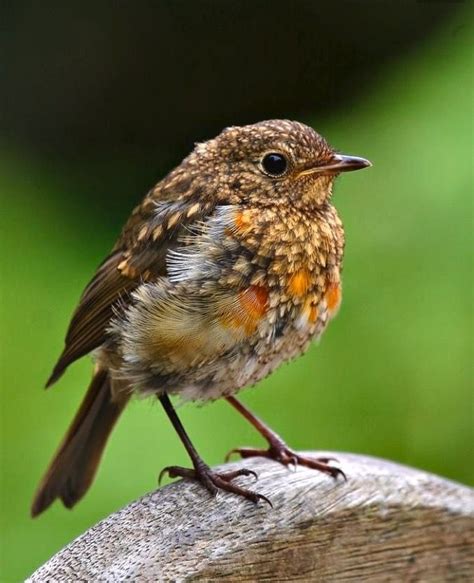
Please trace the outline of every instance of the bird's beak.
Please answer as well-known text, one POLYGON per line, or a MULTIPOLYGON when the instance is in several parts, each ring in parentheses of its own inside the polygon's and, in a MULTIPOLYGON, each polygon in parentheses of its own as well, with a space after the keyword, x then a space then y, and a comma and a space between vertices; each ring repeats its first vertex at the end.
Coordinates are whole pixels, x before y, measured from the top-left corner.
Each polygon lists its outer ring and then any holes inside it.
POLYGON ((337 172, 341 172, 352 171, 361 169, 372 166, 371 162, 369 160, 359 157, 346 155, 337 154, 333 156, 333 161, 329 163, 326 169, 331 170, 336 170, 337 172))
POLYGON ((318 166, 305 170, 300 173, 300 176, 303 175, 319 173, 323 174, 328 173, 338 173, 358 170, 372 166, 371 162, 366 159, 360 157, 338 154, 334 154, 328 162, 318 166))

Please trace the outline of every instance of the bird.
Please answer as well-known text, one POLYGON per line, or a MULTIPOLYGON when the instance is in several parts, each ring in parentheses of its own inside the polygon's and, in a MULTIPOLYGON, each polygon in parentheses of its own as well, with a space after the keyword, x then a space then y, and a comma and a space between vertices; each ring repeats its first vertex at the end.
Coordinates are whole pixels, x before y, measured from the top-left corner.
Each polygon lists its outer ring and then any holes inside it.
POLYGON ((70 509, 83 497, 93 481, 108 437, 132 395, 157 396, 190 457, 192 467, 168 466, 161 473, 198 481, 212 494, 222 490, 255 502, 271 500, 256 491, 235 484, 236 477, 255 475, 246 468, 220 473, 211 469, 198 454, 177 413, 170 397, 177 394, 183 401, 207 402, 222 398, 244 416, 268 442, 268 449, 238 448, 231 451, 245 458, 261 455, 287 465, 304 465, 336 478, 345 474, 330 459, 300 455, 235 396, 243 388, 252 386, 282 364, 304 353, 312 341, 319 338, 341 303, 341 273, 345 241, 343 225, 332 202, 333 185, 338 174, 371 166, 367 159, 340 154, 314 129, 298 121, 268 120, 249 125, 228 127, 213 139, 198 144, 182 162, 153 187, 129 217, 117 241, 84 290, 67 330, 65 346, 45 386, 51 387, 73 362, 91 352, 94 363, 93 378, 79 409, 37 489, 30 512, 36 517, 58 499, 70 509))

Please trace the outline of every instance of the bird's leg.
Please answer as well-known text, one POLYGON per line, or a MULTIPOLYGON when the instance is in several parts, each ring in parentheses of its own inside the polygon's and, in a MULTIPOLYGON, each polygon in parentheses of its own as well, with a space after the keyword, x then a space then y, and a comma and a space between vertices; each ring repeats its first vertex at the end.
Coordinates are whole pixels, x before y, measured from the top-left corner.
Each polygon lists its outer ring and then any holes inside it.
POLYGON ((159 481, 166 472, 171 478, 180 477, 197 480, 203 484, 211 494, 215 495, 219 489, 227 491, 244 497, 256 503, 260 500, 268 502, 271 507, 271 502, 264 496, 253 491, 242 488, 232 483, 232 480, 240 476, 247 476, 251 475, 257 478, 257 474, 253 471, 244 468, 230 472, 222 473, 218 473, 211 470, 207 464, 202 460, 194 447, 177 414, 166 392, 158 398, 179 436, 190 457, 194 467, 193 469, 176 466, 170 466, 163 469, 160 474, 159 481))
POLYGON ((247 458, 257 456, 261 456, 269 458, 279 462, 285 465, 302 465, 328 474, 335 478, 341 476, 346 479, 344 472, 338 468, 330 465, 329 462, 336 461, 334 458, 324 457, 317 457, 303 456, 292 450, 288 447, 281 437, 277 434, 238 400, 234 397, 225 397, 229 403, 250 422, 267 441, 269 446, 268 449, 262 449, 246 447, 235 448, 228 453, 226 459, 228 459, 234 452, 242 456, 240 457, 247 458))

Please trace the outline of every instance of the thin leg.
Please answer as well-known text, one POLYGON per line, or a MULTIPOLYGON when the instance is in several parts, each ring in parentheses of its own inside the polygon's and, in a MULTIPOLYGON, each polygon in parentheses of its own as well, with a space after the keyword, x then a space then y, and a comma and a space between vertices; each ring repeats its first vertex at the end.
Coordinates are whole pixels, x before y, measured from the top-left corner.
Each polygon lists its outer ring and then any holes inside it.
POLYGON ((252 475, 257 479, 257 474, 250 470, 244 468, 232 472, 222 473, 213 472, 200 457, 193 445, 176 412, 167 394, 163 394, 159 399, 173 426, 178 434, 192 461, 194 469, 172 466, 164 468, 160 474, 159 481, 166 472, 171 478, 180 477, 198 480, 206 487, 211 494, 215 495, 219 489, 227 491, 244 497, 256 503, 260 500, 268 502, 271 507, 271 502, 264 496, 255 492, 240 487, 232 483, 233 479, 240 476, 247 476, 252 475))
POLYGON ((250 422, 267 441, 269 445, 268 449, 246 448, 237 448, 230 451, 226 458, 227 460, 232 453, 236 453, 245 458, 257 456, 261 456, 273 459, 285 465, 293 464, 294 466, 301 465, 318 470, 330 475, 335 478, 341 476, 346 479, 344 472, 338 468, 329 465, 329 461, 337 461, 332 458, 323 457, 319 458, 314 458, 307 456, 302 456, 289 448, 281 437, 277 434, 238 400, 234 397, 225 397, 229 403, 250 422))

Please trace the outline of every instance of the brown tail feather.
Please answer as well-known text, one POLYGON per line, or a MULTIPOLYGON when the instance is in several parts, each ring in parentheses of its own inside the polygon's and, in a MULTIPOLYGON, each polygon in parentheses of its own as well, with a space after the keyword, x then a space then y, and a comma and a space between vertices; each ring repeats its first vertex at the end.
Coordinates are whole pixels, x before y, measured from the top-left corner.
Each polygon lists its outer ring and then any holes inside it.
POLYGON ((118 400, 112 401, 110 378, 106 370, 99 370, 95 374, 80 408, 39 486, 33 501, 31 512, 33 517, 44 511, 56 498, 60 498, 67 508, 73 507, 75 503, 81 499, 93 481, 100 459, 109 435, 128 400, 129 396, 125 394, 118 400))

